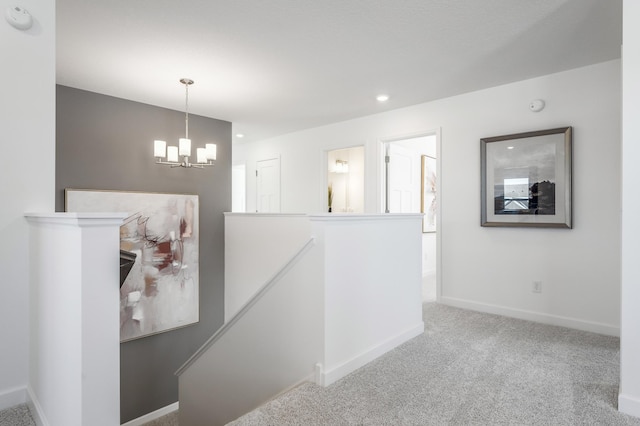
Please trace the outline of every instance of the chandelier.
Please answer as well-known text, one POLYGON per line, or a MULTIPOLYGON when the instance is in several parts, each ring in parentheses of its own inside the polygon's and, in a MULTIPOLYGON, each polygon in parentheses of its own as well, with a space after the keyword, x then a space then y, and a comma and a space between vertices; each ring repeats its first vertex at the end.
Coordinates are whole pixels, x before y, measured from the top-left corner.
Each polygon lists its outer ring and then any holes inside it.
POLYGON ((197 168, 201 168, 214 165, 216 158, 216 144, 205 144, 205 148, 196 148, 196 163, 190 162, 191 150, 191 141, 188 135, 189 124, 188 109, 188 87, 194 83, 193 79, 183 78, 179 81, 185 85, 185 137, 179 139, 178 146, 167 146, 164 140, 154 140, 154 156, 156 160, 156 164, 164 165, 168 165, 172 167, 197 168))

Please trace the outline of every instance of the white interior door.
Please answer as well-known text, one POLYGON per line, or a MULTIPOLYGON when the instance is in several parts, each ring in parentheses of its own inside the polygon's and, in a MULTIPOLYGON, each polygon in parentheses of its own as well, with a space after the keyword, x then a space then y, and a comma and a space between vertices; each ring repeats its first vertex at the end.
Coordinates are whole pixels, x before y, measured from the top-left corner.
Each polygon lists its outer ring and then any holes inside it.
POLYGON ((274 158, 272 159, 262 160, 257 162, 256 171, 256 212, 265 213, 280 213, 280 158, 274 158))
POLYGON ((394 143, 389 143, 388 148, 389 163, 388 186, 388 205, 390 213, 420 213, 420 187, 421 189, 419 158, 416 153, 406 148, 394 143))

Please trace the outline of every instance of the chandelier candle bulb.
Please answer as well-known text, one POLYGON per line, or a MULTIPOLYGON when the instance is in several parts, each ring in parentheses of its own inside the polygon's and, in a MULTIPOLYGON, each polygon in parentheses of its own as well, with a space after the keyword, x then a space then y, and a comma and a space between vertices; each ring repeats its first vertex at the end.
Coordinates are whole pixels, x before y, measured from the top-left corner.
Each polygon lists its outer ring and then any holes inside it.
POLYGON ((154 143, 154 156, 157 158, 165 158, 166 156, 166 142, 161 140, 155 140, 154 143))
POLYGON ((182 156, 190 156, 191 154, 191 139, 181 138, 179 140, 179 155, 182 156))
POLYGON ((171 146, 167 147, 167 158, 168 162, 178 162, 178 157, 179 159, 178 152, 178 147, 176 146, 171 146))
POLYGON ((196 151, 197 159, 197 163, 198 163, 202 164, 207 163, 206 149, 204 148, 197 148, 196 151))
POLYGON ((206 154, 207 161, 208 160, 214 161, 216 160, 217 152, 217 146, 214 144, 205 144, 206 154))

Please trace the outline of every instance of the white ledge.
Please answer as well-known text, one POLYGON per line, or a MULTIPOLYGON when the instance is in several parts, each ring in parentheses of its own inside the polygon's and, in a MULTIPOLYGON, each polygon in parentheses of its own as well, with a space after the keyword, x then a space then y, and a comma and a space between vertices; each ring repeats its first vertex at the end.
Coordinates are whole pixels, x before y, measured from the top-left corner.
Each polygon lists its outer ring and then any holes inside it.
POLYGON ((248 217, 305 217, 309 215, 303 213, 270 213, 248 212, 224 212, 224 216, 229 217, 227 216, 248 217))
POLYGON ((360 221, 367 220, 386 220, 409 219, 421 218, 425 215, 422 213, 376 213, 372 214, 352 213, 346 213, 342 212, 338 213, 271 213, 236 212, 226 212, 223 214, 227 217, 307 217, 311 220, 320 221, 349 221, 356 220, 360 221))
POLYGON ((129 216, 123 212, 56 212, 52 213, 34 212, 28 212, 23 214, 27 220, 34 223, 42 223, 72 226, 109 226, 120 225, 123 219, 129 216))
POLYGON ((368 214, 338 213, 322 213, 320 214, 312 214, 308 215, 311 221, 362 221, 373 220, 377 221, 394 220, 411 220, 420 219, 425 215, 422 213, 390 213, 368 214))

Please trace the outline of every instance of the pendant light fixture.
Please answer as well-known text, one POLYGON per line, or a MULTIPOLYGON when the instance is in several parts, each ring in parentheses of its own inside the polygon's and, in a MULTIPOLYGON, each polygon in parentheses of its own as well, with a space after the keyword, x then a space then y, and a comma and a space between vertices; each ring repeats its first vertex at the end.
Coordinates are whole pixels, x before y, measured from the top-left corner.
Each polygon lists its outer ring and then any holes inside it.
POLYGON ((197 168, 201 168, 214 165, 216 158, 216 144, 205 144, 205 148, 196 148, 196 163, 190 162, 191 150, 191 141, 188 134, 189 127, 188 106, 188 87, 194 83, 193 79, 183 78, 179 82, 185 85, 185 137, 179 139, 178 146, 167 146, 164 140, 154 140, 154 156, 156 159, 156 164, 164 165, 168 165, 172 167, 197 168))

